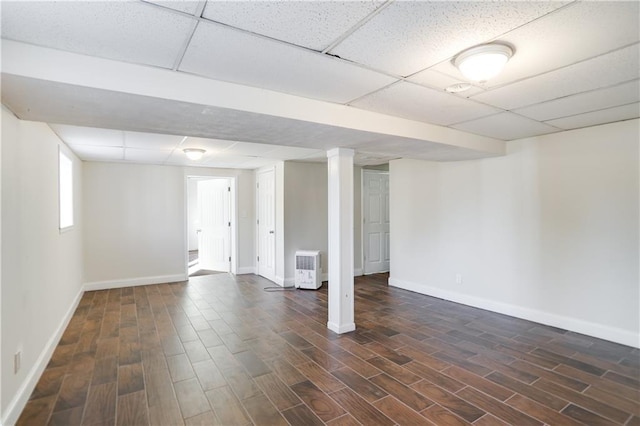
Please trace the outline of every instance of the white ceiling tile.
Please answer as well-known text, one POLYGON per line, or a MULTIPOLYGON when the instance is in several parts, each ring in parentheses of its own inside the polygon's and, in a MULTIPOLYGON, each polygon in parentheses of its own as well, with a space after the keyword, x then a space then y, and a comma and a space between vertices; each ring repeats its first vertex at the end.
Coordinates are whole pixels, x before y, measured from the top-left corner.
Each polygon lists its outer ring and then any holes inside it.
POLYGON ((540 121, 544 121, 604 109, 621 105, 625 105, 640 101, 640 81, 635 81, 610 87, 565 97, 523 108, 515 110, 514 112, 540 121))
POLYGON ((125 145, 128 148, 157 149, 167 149, 171 150, 178 146, 184 138, 184 136, 168 135, 136 132, 124 131, 125 145))
POLYGON ((76 145, 69 145, 70 149, 82 160, 91 161, 122 161, 124 157, 124 149, 120 147, 104 146, 76 145))
POLYGON ((262 144, 243 142, 236 142, 228 148, 221 152, 220 154, 226 156, 262 156, 267 154, 272 151, 278 149, 278 145, 262 144))
POLYGON ((632 103, 634 104, 625 105, 587 113, 548 121, 547 123, 562 129, 574 129, 608 123, 636 118, 640 117, 640 103, 632 103))
POLYGON ((197 12, 200 1, 196 0, 141 0, 148 3, 152 3, 163 7, 172 9, 193 15, 197 12))
POLYGON ((236 141, 203 138, 193 137, 187 137, 183 143, 180 146, 181 149, 188 148, 194 148, 205 149, 209 153, 217 153, 221 152, 237 143, 236 141))
POLYGON ((172 67, 194 23, 193 19, 140 2, 122 1, 61 1, 55 2, 43 1, 37 2, 18 1, 2 3, 2 37, 10 39, 67 51, 135 63, 146 64, 168 68, 172 67))
POLYGON ((161 163, 168 159, 172 152, 172 150, 160 149, 145 149, 129 148, 125 148, 124 158, 126 162, 127 161, 147 163, 154 163, 156 164, 161 163))
POLYGON ((640 46, 636 44, 619 50, 554 71, 514 83, 492 90, 488 90, 471 98, 505 109, 513 109, 567 96, 582 92, 593 90, 637 79, 640 66, 640 46))
POLYGON ((392 4, 383 10, 330 52, 340 57, 403 76, 407 76, 445 60, 465 49, 490 40, 562 6, 563 2, 495 2, 399 1, 392 4))
POLYGON ((438 91, 414 84, 402 82, 365 97, 351 104, 356 107, 413 120, 443 125, 455 123, 493 114, 499 111, 498 109, 461 98, 442 91, 438 91))
POLYGON ((244 169, 255 169, 271 165, 277 162, 278 160, 267 158, 250 158, 243 162, 237 166, 244 169))
POLYGON ((511 140, 551 133, 559 131, 555 127, 526 118, 510 112, 505 112, 452 126, 457 129, 480 135, 491 137, 503 140, 511 140))
MULTIPOLYGON (((498 39, 515 47, 515 53, 501 74, 486 83, 487 87, 494 87, 566 66, 616 49, 640 41, 640 1, 588 1, 574 3, 503 35, 498 39)), ((458 69, 454 67, 450 61, 444 61, 433 68, 456 78, 463 78, 458 69)))
POLYGON ((215 24, 200 22, 180 66, 180 70, 220 80, 243 84, 310 98, 333 102, 343 103, 396 81, 392 78, 348 63, 328 55, 324 55, 215 24))
POLYGON ((52 129, 64 142, 70 145, 81 145, 104 146, 121 147, 124 145, 123 132, 119 130, 105 129, 55 124, 49 124, 52 129))
POLYGON ((208 1, 202 16, 211 20, 283 41, 321 51, 326 48, 345 32, 385 2, 382 1, 208 1))

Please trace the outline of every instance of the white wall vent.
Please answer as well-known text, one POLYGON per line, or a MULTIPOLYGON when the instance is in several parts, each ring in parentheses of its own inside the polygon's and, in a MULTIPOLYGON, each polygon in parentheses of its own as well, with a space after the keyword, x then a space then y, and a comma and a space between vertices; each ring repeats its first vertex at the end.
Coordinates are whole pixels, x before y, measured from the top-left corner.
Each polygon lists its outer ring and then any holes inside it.
POLYGON ((295 255, 295 287, 305 289, 317 289, 321 287, 322 283, 321 276, 322 276, 321 257, 319 251, 297 251, 295 255))

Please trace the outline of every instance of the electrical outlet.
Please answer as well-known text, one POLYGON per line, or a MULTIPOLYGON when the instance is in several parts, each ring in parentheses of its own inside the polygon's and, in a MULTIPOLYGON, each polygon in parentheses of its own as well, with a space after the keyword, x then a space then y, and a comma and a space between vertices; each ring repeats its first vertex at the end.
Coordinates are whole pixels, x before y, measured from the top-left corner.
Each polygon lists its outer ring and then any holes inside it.
POLYGON ((14 354, 14 374, 17 374, 19 371, 21 367, 21 351, 19 351, 14 354))
POLYGON ((455 278, 456 278, 456 284, 462 284, 463 280, 462 282, 462 275, 458 273, 455 278))

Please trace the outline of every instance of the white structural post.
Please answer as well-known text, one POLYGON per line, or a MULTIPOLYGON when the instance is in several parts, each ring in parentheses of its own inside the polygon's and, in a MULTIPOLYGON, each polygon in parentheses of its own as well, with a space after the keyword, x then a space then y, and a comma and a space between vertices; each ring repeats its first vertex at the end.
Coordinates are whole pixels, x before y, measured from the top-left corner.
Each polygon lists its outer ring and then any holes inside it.
POLYGON ((328 268, 329 275, 328 286, 328 320, 327 327, 337 333, 345 333, 355 330, 354 313, 354 255, 353 251, 354 243, 353 239, 354 231, 353 217, 354 213, 353 198, 354 194, 353 183, 353 159, 354 153, 353 149, 335 148, 327 152, 328 162, 328 268))

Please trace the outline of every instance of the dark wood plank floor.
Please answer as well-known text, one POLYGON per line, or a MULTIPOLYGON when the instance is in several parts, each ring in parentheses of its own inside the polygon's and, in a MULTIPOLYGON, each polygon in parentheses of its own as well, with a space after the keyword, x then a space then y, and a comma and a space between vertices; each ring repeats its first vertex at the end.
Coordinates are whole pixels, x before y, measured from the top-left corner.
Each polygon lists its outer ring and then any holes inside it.
POLYGON ((271 283, 259 277, 221 274, 194 278, 184 282, 86 293, 20 418, 19 425, 73 424, 96 425, 358 425, 469 425, 614 425, 640 425, 640 350, 386 286, 387 274, 356 279, 356 332, 339 336, 327 330, 327 283, 318 291, 263 292, 271 283))

